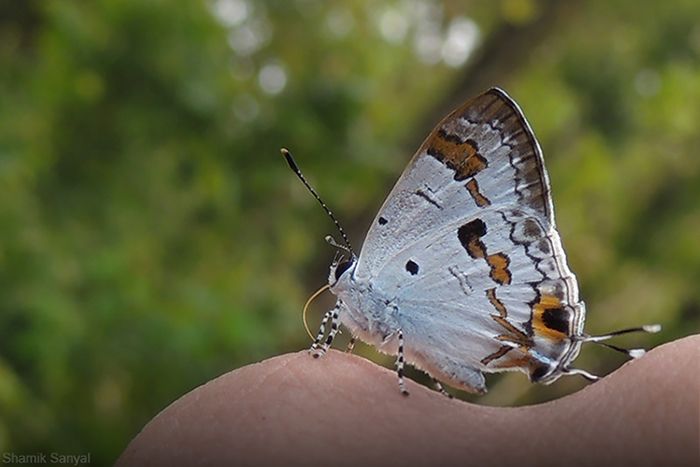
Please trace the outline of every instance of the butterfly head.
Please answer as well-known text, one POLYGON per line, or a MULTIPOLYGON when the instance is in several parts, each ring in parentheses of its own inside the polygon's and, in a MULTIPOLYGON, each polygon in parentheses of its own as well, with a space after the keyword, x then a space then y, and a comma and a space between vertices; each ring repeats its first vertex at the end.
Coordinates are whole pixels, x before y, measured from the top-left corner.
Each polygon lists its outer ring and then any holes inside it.
POLYGON ((329 280, 329 284, 332 289, 350 280, 354 272, 357 262, 357 258, 353 255, 348 259, 341 257, 333 262, 330 267, 329 280))

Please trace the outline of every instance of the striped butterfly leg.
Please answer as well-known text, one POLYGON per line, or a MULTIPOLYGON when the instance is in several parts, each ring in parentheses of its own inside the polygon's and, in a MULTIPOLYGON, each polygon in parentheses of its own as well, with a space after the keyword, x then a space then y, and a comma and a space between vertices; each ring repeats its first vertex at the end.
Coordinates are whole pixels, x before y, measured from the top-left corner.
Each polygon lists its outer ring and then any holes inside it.
POLYGON ((404 339, 402 330, 398 329, 398 350, 396 364, 398 379, 399 388, 403 396, 408 396, 409 394, 405 387, 404 376, 404 365, 405 361, 404 352, 404 339))
POLYGON ((441 384, 437 379, 433 378, 432 381, 435 388, 435 389, 443 395, 453 400, 454 396, 447 392, 441 384))
POLYGON ((346 350, 347 353, 352 353, 354 349, 356 341, 356 337, 354 336, 353 335, 348 343, 346 350))
POLYGON ((318 358, 321 354, 320 349, 320 344, 322 339, 325 334, 325 327, 328 321, 331 317, 333 310, 329 310, 325 313, 321 322, 319 330, 315 340, 314 340, 309 351, 314 357, 314 358, 318 358))
POLYGON ((312 354, 314 358, 318 358, 326 353, 330 347, 335 337, 339 330, 339 320, 338 320, 340 305, 337 303, 335 307, 327 312, 323 319, 319 333, 312 347, 312 354), (331 329, 325 341, 322 345, 320 343, 325 332, 325 325, 330 317, 331 329))

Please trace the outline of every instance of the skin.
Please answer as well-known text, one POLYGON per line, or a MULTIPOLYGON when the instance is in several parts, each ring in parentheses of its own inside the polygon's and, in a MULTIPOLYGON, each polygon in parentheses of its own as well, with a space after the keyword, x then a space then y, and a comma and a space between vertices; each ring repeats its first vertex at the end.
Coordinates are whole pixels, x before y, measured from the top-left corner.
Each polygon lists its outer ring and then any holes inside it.
POLYGON ((333 350, 322 358, 314 359, 305 351, 283 355, 227 373, 190 392, 162 411, 134 438, 118 461, 117 466, 136 465, 342 465, 377 466, 451 465, 498 466, 552 465, 681 466, 700 465, 700 334, 660 346, 638 360, 631 361, 602 380, 561 399, 533 406, 510 408, 480 406, 453 399, 408 380, 409 398, 399 394, 395 373, 359 357, 333 350))

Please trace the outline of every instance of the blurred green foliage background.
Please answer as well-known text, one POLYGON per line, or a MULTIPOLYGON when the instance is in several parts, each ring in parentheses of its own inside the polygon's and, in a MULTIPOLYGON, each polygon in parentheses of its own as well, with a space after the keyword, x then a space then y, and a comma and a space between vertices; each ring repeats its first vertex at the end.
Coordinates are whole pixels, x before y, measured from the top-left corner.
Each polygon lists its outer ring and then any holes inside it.
MULTIPOLYGON (((309 345, 299 314, 306 297, 325 281, 333 252, 322 239, 334 228, 278 155, 280 146, 287 146, 358 245, 379 206, 415 149, 438 119, 465 99, 495 84, 504 87, 519 101, 540 139, 551 176, 559 229, 589 309, 587 331, 594 333, 659 321, 665 328, 661 335, 621 338, 620 343, 650 346, 699 331, 700 323, 700 157, 700 1, 684 0, 662 2, 506 0, 491 1, 365 0, 227 0, 195 1, 92 0, 84 1, 7 1, 0 3, 0 440, 0 452, 91 452, 94 464, 111 463, 142 425, 181 394, 232 368, 309 345)), ((524 404, 558 397, 584 385, 572 377, 547 387, 533 386, 520 374, 491 377, 491 393, 477 401, 490 404, 524 404)), ((577 365, 599 373, 609 372, 624 361, 621 356, 593 348, 585 350, 577 365)), ((309 320, 314 328, 325 306, 320 301, 309 320)), ((362 345, 358 352, 382 360, 362 345)))

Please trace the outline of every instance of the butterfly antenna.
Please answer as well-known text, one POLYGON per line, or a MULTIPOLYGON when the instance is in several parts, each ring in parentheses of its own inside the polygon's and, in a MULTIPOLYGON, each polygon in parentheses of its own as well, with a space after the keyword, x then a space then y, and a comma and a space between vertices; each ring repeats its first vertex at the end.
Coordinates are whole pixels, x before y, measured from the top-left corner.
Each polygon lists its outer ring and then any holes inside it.
POLYGON ((345 245, 345 247, 335 244, 338 246, 350 252, 355 258, 355 255, 348 237, 344 230, 340 225, 338 221, 331 211, 313 188, 307 181, 294 160, 291 154, 286 148, 282 148, 281 151, 291 169, 315 198, 319 203, 326 213, 332 220, 340 234, 345 245))
POLYGON ((328 235, 325 238, 326 242, 333 247, 338 249, 343 250, 351 254, 352 255, 354 255, 352 251, 346 246, 338 244, 332 236, 328 235))

